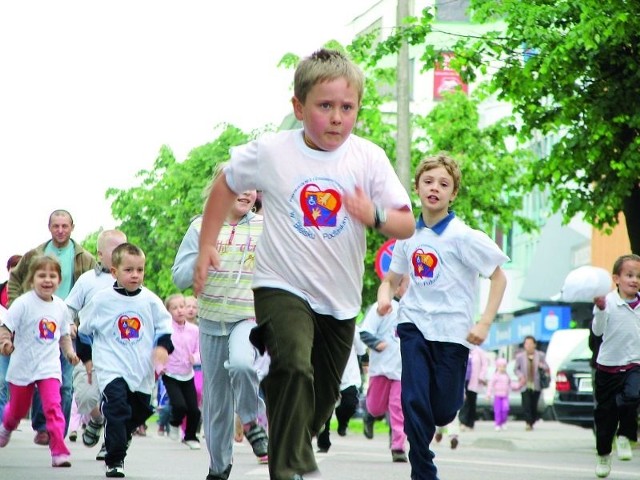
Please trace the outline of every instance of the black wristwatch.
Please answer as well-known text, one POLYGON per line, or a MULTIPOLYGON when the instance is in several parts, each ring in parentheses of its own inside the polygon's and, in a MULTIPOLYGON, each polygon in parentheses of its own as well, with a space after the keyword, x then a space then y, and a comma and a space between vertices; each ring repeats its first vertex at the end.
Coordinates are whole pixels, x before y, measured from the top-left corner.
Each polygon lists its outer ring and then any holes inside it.
POLYGON ((378 205, 374 205, 374 227, 376 230, 380 228, 386 224, 387 220, 387 213, 385 209, 378 205))

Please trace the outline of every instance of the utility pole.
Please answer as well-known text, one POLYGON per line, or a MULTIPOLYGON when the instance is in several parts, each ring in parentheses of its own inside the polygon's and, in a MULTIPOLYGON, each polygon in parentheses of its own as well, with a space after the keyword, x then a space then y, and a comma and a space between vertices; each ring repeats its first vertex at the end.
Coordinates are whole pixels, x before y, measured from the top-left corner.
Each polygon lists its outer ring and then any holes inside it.
MULTIPOLYGON (((407 191, 411 191, 411 138, 409 84, 410 73, 409 52, 409 47, 406 40, 403 39, 398 53, 396 78, 397 94, 397 132, 396 155, 396 168, 398 176, 407 191)), ((409 16, 409 0, 398 0, 397 5, 397 12, 396 25, 398 29, 403 29, 402 23, 403 19, 409 16)))

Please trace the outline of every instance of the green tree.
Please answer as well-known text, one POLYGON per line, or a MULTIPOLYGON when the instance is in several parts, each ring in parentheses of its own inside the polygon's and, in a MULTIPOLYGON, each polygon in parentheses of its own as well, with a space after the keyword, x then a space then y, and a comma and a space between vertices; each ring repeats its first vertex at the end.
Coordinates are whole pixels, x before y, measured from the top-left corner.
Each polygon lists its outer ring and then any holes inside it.
MULTIPOLYGON (((163 297, 174 291, 170 270, 178 247, 191 219, 202 211, 202 191, 217 164, 229 158, 229 147, 244 143, 261 132, 246 134, 229 125, 214 141, 192 150, 185 162, 177 162, 170 148, 162 147, 152 169, 137 173, 140 184, 127 190, 109 189, 106 197, 112 200, 112 215, 131 242, 138 244, 147 252, 147 269, 145 284, 163 297)), ((455 207, 457 214, 471 224, 492 233, 495 228, 507 229, 514 222, 520 223, 525 230, 531 227, 526 220, 517 215, 521 205, 521 197, 517 185, 520 166, 527 158, 523 151, 508 152, 504 144, 511 131, 507 125, 500 123, 481 129, 479 125, 478 98, 470 99, 461 94, 449 95, 427 117, 414 116, 416 131, 412 153, 413 168, 427 155, 443 150, 451 152, 462 162, 464 179, 460 200, 455 207)), ((393 161, 395 153, 395 118, 393 114, 386 114, 383 105, 392 99, 395 76, 394 69, 383 62, 370 64, 370 46, 360 39, 346 48, 351 57, 361 64, 366 73, 366 92, 354 132, 379 144, 393 161)), ((368 233, 363 294, 363 307, 375 302, 379 281, 374 268, 375 254, 387 238, 372 230, 368 233)), ((287 53, 280 64, 291 68, 298 64, 299 57, 287 53)), ((328 42, 327 47, 343 48, 335 42, 328 42)))
MULTIPOLYGON (((500 99, 510 102, 513 106, 519 138, 523 140, 544 136, 558 140, 547 155, 528 166, 527 188, 549 188, 552 210, 562 212, 566 221, 579 214, 596 227, 606 232, 619 222, 619 212, 624 213, 632 250, 640 253, 640 185, 637 171, 640 166, 640 3, 623 0, 598 1, 594 0, 534 0, 523 2, 516 0, 471 0, 470 7, 474 21, 494 26, 486 34, 459 39, 454 48, 457 55, 455 65, 469 82, 481 74, 491 73, 491 87, 500 99)), ((421 19, 408 19, 406 29, 395 34, 378 49, 380 55, 395 51, 398 38, 405 36, 412 44, 424 46, 423 61, 431 67, 438 54, 429 42, 432 22, 431 14, 426 10, 421 19)))
POLYGON ((481 88, 470 98, 462 91, 449 92, 425 117, 416 116, 415 123, 424 134, 416 138, 416 145, 428 145, 423 153, 417 146, 414 151, 420 155, 413 161, 420 161, 424 156, 442 151, 447 152, 460 163, 462 174, 461 188, 452 208, 468 225, 491 234, 497 229, 508 232, 515 222, 526 232, 535 229, 535 223, 521 215, 524 192, 522 185, 522 176, 526 166, 533 159, 530 149, 508 148, 507 143, 513 131, 507 121, 501 120, 485 127, 480 127, 480 105, 484 96, 481 88))
POLYGON ((98 260, 97 253, 97 240, 99 235, 102 231, 102 227, 98 230, 87 235, 81 243, 84 249, 93 255, 98 260))
POLYGON ((118 228, 126 233, 129 241, 140 246, 146 253, 146 262, 145 285, 163 298, 176 291, 171 278, 171 268, 179 245, 192 219, 202 211, 204 201, 202 193, 211 178, 217 164, 228 160, 230 147, 244 143, 249 139, 248 135, 233 126, 227 126, 214 141, 193 149, 184 162, 177 162, 171 150, 165 146, 161 148, 152 169, 138 172, 139 185, 128 189, 109 189, 106 194, 107 199, 112 199, 112 215, 115 220, 120 222, 118 228))

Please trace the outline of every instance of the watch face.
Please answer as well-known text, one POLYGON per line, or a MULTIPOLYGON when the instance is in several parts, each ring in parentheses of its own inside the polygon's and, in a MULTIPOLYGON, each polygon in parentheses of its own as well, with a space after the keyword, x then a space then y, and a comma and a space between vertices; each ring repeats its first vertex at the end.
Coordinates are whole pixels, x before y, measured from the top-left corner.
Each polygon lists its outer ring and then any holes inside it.
POLYGON ((387 219, 387 213, 385 209, 379 206, 375 206, 375 228, 378 228, 386 223, 387 219))
POLYGON ((382 208, 380 208, 380 216, 379 214, 380 223, 382 224, 386 223, 387 219, 387 214, 386 209, 382 208))

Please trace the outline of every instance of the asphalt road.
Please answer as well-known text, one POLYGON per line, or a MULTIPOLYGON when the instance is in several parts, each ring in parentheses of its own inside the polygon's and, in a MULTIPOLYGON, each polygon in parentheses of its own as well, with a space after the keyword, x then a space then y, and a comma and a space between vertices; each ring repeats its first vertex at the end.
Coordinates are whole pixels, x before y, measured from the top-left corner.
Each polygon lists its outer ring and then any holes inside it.
MULTIPOLYGON (((594 478, 595 456, 594 441, 592 431, 553 422, 540 422, 532 432, 525 431, 523 422, 509 422, 507 431, 495 432, 492 422, 483 421, 477 423, 474 431, 461 433, 459 446, 451 450, 446 436, 440 444, 432 445, 441 480, 462 480, 477 479, 500 480, 573 480, 594 478)), ((69 444, 72 451, 72 467, 67 469, 51 468, 48 448, 32 444, 33 435, 28 422, 23 422, 20 431, 15 432, 8 446, 0 450, 0 480, 98 479, 105 478, 103 463, 95 460, 96 448, 86 448, 79 442, 69 444)), ((343 438, 332 432, 331 438, 333 445, 328 453, 317 455, 322 478, 336 480, 410 479, 410 465, 391 462, 387 435, 377 433, 373 440, 368 440, 360 433, 349 433, 343 438)), ((191 451, 186 446, 155 434, 152 426, 147 437, 135 437, 125 463, 126 479, 205 480, 208 468, 207 450, 191 451)), ((268 480, 267 466, 258 464, 246 442, 236 445, 234 466, 230 479, 268 480)), ((640 449, 635 447, 633 460, 624 463, 614 458, 610 479, 640 479, 640 449)))

